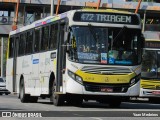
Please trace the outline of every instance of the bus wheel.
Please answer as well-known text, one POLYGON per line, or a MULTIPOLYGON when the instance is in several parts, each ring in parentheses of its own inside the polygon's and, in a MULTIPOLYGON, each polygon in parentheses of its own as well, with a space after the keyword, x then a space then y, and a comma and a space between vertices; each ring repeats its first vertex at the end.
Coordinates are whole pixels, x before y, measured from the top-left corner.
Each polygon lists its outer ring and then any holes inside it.
POLYGON ((30 100, 29 101, 33 103, 37 103, 38 99, 38 97, 32 96, 29 97, 30 100))
POLYGON ((75 95, 70 95, 68 96, 67 97, 67 102, 69 105, 78 106, 82 106, 83 100, 83 98, 75 95))
POLYGON ((58 94, 54 93, 56 92, 56 86, 55 85, 57 84, 53 83, 52 91, 52 95, 53 103, 55 106, 59 106, 63 105, 64 101, 63 95, 58 94))
POLYGON ((22 103, 28 102, 29 98, 29 97, 26 93, 25 95, 25 91, 24 80, 21 80, 20 85, 20 99, 22 103))
POLYGON ((109 103, 109 107, 114 108, 116 108, 120 107, 121 103, 121 99, 112 99, 109 103))

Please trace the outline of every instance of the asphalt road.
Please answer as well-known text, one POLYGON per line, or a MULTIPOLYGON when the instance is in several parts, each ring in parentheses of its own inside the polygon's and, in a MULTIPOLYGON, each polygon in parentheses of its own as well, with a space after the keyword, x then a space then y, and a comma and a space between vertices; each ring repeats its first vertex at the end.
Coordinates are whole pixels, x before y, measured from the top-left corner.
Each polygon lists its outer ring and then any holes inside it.
MULTIPOLYGON (((52 104, 49 100, 50 99, 39 99, 37 103, 21 103, 19 99, 18 99, 16 95, 3 95, 1 96, 0 97, 0 114, 2 114, 2 112, 12 112, 12 117, 15 117, 11 119, 17 120, 15 119, 21 119, 23 115, 23 117, 32 117, 37 115, 37 117, 43 117, 40 119, 44 119, 45 117, 49 117, 46 119, 53 119, 52 116, 56 120, 60 119, 61 116, 61 120, 65 119, 66 120, 82 120, 80 119, 87 120, 103 120, 109 117, 110 119, 119 120, 128 120, 132 119, 139 120, 143 120, 143 118, 145 118, 144 120, 152 119, 150 118, 153 117, 152 120, 156 119, 160 117, 160 104, 156 104, 150 103, 146 100, 134 100, 130 102, 123 102, 120 107, 121 108, 111 108, 106 104, 100 104, 95 101, 92 101, 84 102, 82 106, 80 107, 66 105, 57 107, 52 104), (15 114, 13 114, 14 111, 15 114), (137 118, 141 117, 140 118, 140 119, 137 118)), ((34 118, 34 120, 38 120, 41 118, 34 118)), ((6 118, 2 117, 4 118, 2 119, 8 119, 6 118)), ((30 118, 25 118, 28 119, 30 118)))

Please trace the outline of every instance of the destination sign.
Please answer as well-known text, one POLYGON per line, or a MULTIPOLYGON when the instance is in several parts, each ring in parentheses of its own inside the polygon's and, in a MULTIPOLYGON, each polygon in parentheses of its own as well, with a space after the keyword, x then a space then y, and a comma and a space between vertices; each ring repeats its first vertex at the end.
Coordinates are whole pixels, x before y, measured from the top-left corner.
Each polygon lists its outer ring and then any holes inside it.
POLYGON ((148 48, 155 48, 159 49, 160 47, 160 42, 154 41, 146 41, 145 43, 145 47, 148 48))
POLYGON ((96 12, 76 12, 73 18, 74 21, 87 22, 97 22, 106 23, 121 24, 127 24, 138 25, 139 23, 139 21, 138 16, 132 14, 128 14, 112 13, 104 13, 104 12, 102 13, 98 12, 100 13, 96 12))

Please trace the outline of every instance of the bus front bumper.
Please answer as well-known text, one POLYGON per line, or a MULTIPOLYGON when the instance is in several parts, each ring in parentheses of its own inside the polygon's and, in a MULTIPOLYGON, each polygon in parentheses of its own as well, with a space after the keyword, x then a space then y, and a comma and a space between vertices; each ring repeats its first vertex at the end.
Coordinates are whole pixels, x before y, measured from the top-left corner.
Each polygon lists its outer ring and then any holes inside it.
MULTIPOLYGON (((102 95, 117 96, 132 96, 130 97, 134 96, 132 97, 137 96, 135 97, 139 96, 140 88, 140 81, 139 81, 135 84, 127 89, 126 92, 111 92, 103 90, 102 91, 86 90, 85 86, 81 84, 80 84, 77 82, 73 80, 68 80, 66 83, 66 91, 64 92, 74 94, 89 95, 102 95)), ((94 90, 94 85, 93 88, 94 90)))

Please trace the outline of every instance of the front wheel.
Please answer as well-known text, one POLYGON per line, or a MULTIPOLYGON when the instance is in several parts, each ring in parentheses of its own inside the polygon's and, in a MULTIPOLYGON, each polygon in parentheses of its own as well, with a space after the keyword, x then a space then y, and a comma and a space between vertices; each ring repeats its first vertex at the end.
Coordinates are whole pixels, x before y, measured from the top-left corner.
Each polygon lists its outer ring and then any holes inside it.
POLYGON ((63 105, 64 101, 64 96, 60 94, 56 94, 56 85, 54 81, 53 83, 52 90, 52 94, 51 99, 53 100, 53 104, 56 106, 60 106, 63 105))
POLYGON ((120 107, 121 103, 122 100, 120 99, 112 99, 112 101, 109 101, 109 107, 113 108, 117 108, 120 107))
POLYGON ((80 96, 76 95, 68 95, 67 98, 67 103, 70 105, 78 106, 82 106, 83 100, 84 99, 80 96))

